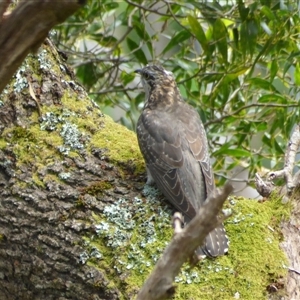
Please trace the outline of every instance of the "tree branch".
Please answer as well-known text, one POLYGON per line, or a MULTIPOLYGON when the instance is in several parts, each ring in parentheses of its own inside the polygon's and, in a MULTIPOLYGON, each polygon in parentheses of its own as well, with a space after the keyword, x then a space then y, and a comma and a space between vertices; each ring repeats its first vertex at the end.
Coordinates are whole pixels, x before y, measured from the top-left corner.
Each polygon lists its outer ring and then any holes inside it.
MULTIPOLYGON (((0 93, 1 93, 28 53, 37 49, 47 36, 50 29, 54 26, 62 22, 84 4, 85 0, 63 0, 59 1, 41 0, 39 1, 22 1, 12 12, 7 18, 3 19, 0 25, 0 55, 1 59, 0 80, 0 93)), ((6 6, 1 5, 1 9, 6 6)))
POLYGON ((217 216, 221 209, 224 202, 233 189, 231 185, 228 182, 220 192, 219 188, 214 195, 209 197, 198 213, 194 218, 180 233, 177 229, 173 238, 156 265, 153 271, 138 294, 137 300, 158 300, 167 299, 175 293, 175 287, 171 284, 178 273, 183 263, 193 256, 195 250, 204 240, 208 233, 220 224, 220 221, 217 216))
POLYGON ((300 124, 297 124, 295 128, 289 141, 287 149, 285 155, 285 160, 284 169, 279 171, 274 171, 269 173, 268 176, 270 180, 274 180, 276 178, 284 177, 286 181, 287 191, 289 193, 291 193, 294 188, 297 184, 300 184, 298 182, 294 182, 293 177, 293 172, 295 161, 296 155, 300 145, 300 124))
POLYGON ((9 0, 3 0, 5 1, 1 1, 0 4, 0 21, 3 17, 3 13, 4 14, 11 1, 9 0))
POLYGON ((284 178, 286 182, 286 190, 282 193, 289 195, 291 194, 295 187, 299 186, 299 182, 300 174, 299 172, 293 175, 293 171, 297 152, 300 146, 300 124, 297 124, 294 129, 290 139, 288 143, 287 148, 285 155, 285 159, 284 168, 280 170, 276 171, 269 172, 267 175, 267 180, 265 183, 262 179, 258 174, 255 175, 256 179, 256 188, 259 193, 263 196, 269 196, 275 187, 273 184, 273 180, 279 178, 284 178))

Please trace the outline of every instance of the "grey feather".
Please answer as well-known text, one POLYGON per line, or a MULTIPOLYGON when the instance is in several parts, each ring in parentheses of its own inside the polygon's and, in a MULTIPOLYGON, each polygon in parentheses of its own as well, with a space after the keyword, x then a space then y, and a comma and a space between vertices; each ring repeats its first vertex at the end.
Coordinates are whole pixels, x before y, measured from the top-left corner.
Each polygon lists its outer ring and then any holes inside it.
MULTIPOLYGON (((193 108, 183 101, 174 79, 171 73, 158 66, 147 66, 138 72, 142 75, 142 81, 145 88, 147 97, 144 109, 138 121, 137 128, 137 134, 140 148, 146 163, 147 168, 158 187, 175 208, 184 214, 185 219, 188 223, 201 207, 209 194, 213 193, 215 188, 213 172, 211 167, 206 134, 202 123, 197 112, 193 108)), ((223 254, 228 251, 228 241, 223 225, 210 232, 203 246, 197 250, 197 254, 203 254, 214 257, 223 254)))

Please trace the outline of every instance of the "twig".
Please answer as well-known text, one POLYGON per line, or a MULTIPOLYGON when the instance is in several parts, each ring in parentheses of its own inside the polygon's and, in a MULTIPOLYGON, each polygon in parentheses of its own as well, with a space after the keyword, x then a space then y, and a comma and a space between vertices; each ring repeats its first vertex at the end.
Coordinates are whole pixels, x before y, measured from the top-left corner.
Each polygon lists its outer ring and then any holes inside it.
POLYGON ((288 267, 287 269, 292 272, 296 273, 296 274, 300 275, 300 271, 293 269, 295 268, 288 267))
POLYGON ((256 173, 255 176, 255 181, 256 189, 261 196, 265 197, 269 197, 271 193, 274 189, 275 188, 272 182, 267 180, 266 182, 262 179, 258 173, 256 173))
POLYGON ((189 260, 193 255, 196 248, 201 245, 208 233, 219 225, 221 221, 217 216, 221 209, 224 202, 233 189, 231 185, 228 182, 224 187, 222 191, 217 190, 215 194, 209 197, 198 213, 188 225, 181 231, 177 228, 174 236, 172 240, 157 263, 153 271, 144 284, 138 295, 137 300, 158 300, 167 299, 175 293, 175 288, 172 284, 174 279, 184 262, 189 260))
MULTIPOLYGON (((139 4, 135 2, 129 1, 131 0, 126 0, 127 3, 138 8, 143 10, 146 11, 162 16, 167 17, 171 17, 171 15, 164 13, 161 12, 157 9, 151 9, 145 6, 139 4)), ((184 17, 186 16, 181 16, 184 17)))
POLYGON ((274 180, 276 178, 284 177, 286 181, 287 193, 290 194, 293 190, 295 186, 300 183, 294 181, 293 174, 293 170, 295 162, 296 155, 300 145, 300 124, 297 124, 293 132, 289 141, 287 149, 285 155, 285 162, 284 167, 282 170, 270 172, 268 176, 270 180, 274 180))

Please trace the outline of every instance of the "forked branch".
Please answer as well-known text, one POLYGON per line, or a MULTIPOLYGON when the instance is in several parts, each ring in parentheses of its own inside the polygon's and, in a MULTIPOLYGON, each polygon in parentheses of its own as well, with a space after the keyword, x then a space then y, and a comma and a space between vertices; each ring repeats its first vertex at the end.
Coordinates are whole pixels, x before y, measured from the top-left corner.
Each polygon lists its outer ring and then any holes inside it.
POLYGON ((291 194, 295 187, 299 186, 300 182, 299 181, 299 172, 294 175, 293 172, 297 152, 300 146, 300 124, 297 124, 294 129, 286 149, 284 167, 282 170, 274 171, 268 173, 266 182, 262 180, 262 178, 256 173, 256 187, 258 192, 263 196, 268 196, 272 192, 275 187, 273 184, 273 180, 279 178, 284 178, 286 182, 286 188, 283 193, 287 195, 287 196, 291 194))

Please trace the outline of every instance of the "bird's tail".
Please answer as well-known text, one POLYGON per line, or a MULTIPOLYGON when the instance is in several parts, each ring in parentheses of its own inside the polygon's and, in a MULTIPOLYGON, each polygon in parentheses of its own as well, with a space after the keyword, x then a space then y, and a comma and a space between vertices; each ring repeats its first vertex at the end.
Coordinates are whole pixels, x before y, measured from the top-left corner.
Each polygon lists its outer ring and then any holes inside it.
POLYGON ((201 256, 215 257, 223 255, 227 253, 228 251, 229 245, 229 241, 224 227, 223 224, 211 231, 207 236, 205 240, 204 245, 200 247, 196 250, 197 256, 203 257, 201 256))

